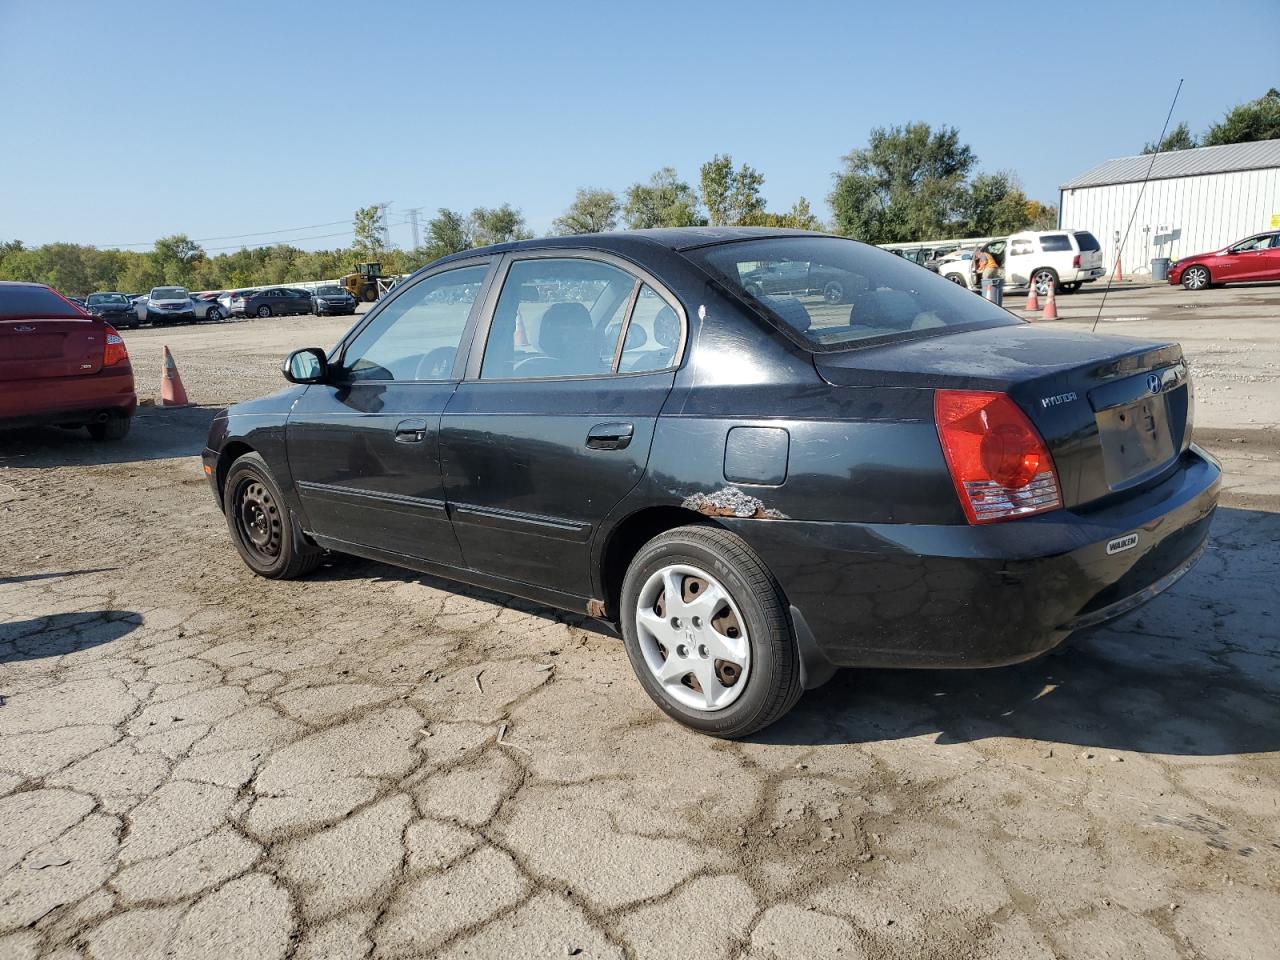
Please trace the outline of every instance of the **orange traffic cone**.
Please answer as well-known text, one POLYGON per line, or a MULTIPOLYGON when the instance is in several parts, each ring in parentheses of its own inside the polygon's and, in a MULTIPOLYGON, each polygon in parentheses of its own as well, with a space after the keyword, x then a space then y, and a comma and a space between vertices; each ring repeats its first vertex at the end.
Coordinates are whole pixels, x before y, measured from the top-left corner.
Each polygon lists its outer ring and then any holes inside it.
POLYGON ((160 406, 172 408, 192 406, 188 398, 175 362, 167 345, 163 349, 163 370, 161 384, 161 391, 160 406))
POLYGON ((1114 274, 1113 275, 1113 282, 1124 282, 1124 277, 1122 267, 1121 254, 1117 252, 1114 274))
POLYGON ((526 348, 530 346, 529 342, 522 318, 517 316, 516 321, 516 327, 514 337, 514 346, 518 348, 526 348))
POLYGON ((1023 310, 1030 312, 1037 311, 1041 309, 1038 299, 1037 290, 1033 281, 1029 288, 1027 299, 1023 310))
POLYGON ((1050 283, 1048 293, 1042 315, 1042 319, 1049 320, 1058 319, 1058 312, 1056 307, 1055 284, 1050 283))

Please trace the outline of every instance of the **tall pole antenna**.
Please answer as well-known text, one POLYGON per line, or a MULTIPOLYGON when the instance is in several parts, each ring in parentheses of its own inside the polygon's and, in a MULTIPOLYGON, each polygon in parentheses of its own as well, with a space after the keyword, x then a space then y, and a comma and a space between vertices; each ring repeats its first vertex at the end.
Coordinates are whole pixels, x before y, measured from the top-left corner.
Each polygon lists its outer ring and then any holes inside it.
MULTIPOLYGON (((1140 205, 1156 159, 1160 154, 1171 117, 1177 102, 1184 80, 1180 79, 1160 134, 1156 142, 1154 150, 1122 239, 1117 252, 1117 261, 1126 244, 1140 205)), ((1115 276, 1115 263, 1113 263, 1106 287, 1102 296, 1091 332, 1095 332, 1115 276)))

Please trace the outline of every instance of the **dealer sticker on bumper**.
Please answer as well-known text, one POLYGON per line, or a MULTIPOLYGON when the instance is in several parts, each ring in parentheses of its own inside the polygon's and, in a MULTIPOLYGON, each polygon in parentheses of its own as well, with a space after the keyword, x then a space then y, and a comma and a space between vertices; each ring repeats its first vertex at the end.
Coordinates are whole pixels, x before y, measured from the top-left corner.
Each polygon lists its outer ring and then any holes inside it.
POLYGON ((1108 555, 1113 555, 1133 548, 1138 542, 1139 537, 1137 533, 1132 533, 1112 540, 1107 544, 1106 551, 1108 555))

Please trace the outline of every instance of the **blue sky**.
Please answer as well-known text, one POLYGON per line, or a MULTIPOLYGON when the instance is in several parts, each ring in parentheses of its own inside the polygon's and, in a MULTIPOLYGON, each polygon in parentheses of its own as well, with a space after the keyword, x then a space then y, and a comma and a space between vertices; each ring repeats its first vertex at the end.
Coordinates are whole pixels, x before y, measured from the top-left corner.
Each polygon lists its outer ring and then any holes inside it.
POLYGON ((822 212, 840 156, 864 144, 871 127, 916 121, 957 126, 985 170, 1014 170, 1031 196, 1056 203, 1058 184, 1109 157, 1135 153, 1158 133, 1179 76, 1186 80, 1174 118, 1200 131, 1229 107, 1279 84, 1280 2, 1071 2, 1046 5, 1059 22, 1027 4, 754 2, 564 2, 404 3, 141 0, 123 3, 0 0, 0 238, 124 245, 182 231, 212 248, 302 238, 305 247, 345 246, 349 219, 356 206, 392 200, 393 241, 408 246, 407 207, 471 209, 510 201, 540 233, 584 185, 622 189, 667 164, 695 184, 700 163, 724 151, 764 172, 770 208, 785 209, 803 194, 822 212), (309 228, 241 240, 241 235, 294 227, 309 228))

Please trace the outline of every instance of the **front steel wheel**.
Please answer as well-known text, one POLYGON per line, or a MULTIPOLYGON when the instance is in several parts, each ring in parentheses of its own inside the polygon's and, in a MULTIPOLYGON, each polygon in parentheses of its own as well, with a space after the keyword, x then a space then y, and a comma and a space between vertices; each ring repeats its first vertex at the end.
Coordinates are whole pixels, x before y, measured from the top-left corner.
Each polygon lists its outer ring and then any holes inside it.
POLYGON ((751 665, 750 639, 743 625, 743 618, 728 591, 708 573, 690 564, 670 564, 653 573, 640 591, 635 612, 639 644, 649 670, 670 697, 692 710, 719 711, 734 702, 746 687, 751 665))
POLYGON ((235 461, 229 469, 223 490, 224 511, 234 546, 247 566, 256 574, 271 579, 293 579, 312 571, 323 558, 323 551, 307 540, 295 522, 264 460, 258 453, 247 453, 235 461))
POLYGON ((685 725, 720 738, 744 737, 780 719, 801 696, 799 655, 782 591, 766 567, 739 536, 708 524, 671 529, 648 542, 631 561, 622 584, 619 619, 628 656, 642 686, 663 712, 685 725))

